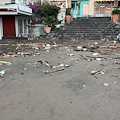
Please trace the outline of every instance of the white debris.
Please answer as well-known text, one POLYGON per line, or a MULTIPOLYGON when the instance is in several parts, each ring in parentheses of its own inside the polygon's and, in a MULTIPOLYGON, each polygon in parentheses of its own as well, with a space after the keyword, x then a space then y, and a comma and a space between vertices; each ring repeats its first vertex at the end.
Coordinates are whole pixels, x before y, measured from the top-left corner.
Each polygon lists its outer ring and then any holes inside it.
POLYGON ((73 54, 67 54, 67 56, 76 56, 73 54))
POLYGON ((30 70, 28 68, 24 68, 24 70, 30 70))
POLYGON ((0 70, 0 76, 3 76, 5 74, 6 70, 2 70, 1 72, 0 70))
POLYGON ((84 48, 83 51, 87 51, 87 48, 84 48))
POLYGON ((50 43, 49 45, 48 43, 45 47, 45 50, 49 50, 51 47, 50 43))
POLYGON ((84 85, 82 86, 85 88, 88 86, 84 85))
POLYGON ((66 64, 66 65, 63 66, 68 67, 70 66, 66 64))
POLYGON ((101 61, 103 59, 101 58, 96 58, 97 61, 101 61))
POLYGON ((95 56, 99 55, 99 53, 93 53, 94 57, 95 56))
POLYGON ((91 45, 91 49, 92 48, 95 46, 91 45))
POLYGON ((59 67, 64 67, 64 64, 60 64, 59 67))
POLYGON ((97 72, 99 71, 97 70, 93 70, 95 71, 91 71, 91 75, 93 75, 97 72))
POLYGON ((97 45, 99 43, 95 42, 94 44, 97 45))
POLYGON ((114 84, 118 83, 116 82, 115 80, 114 84))
POLYGON ((117 42, 117 41, 113 41, 115 45, 117 42))
POLYGON ((32 48, 38 50, 40 48, 36 47, 34 47, 32 48))
POLYGON ((109 84, 107 83, 102 84, 105 86, 109 86, 109 84))
POLYGON ((77 49, 82 49, 82 46, 77 46, 77 49))

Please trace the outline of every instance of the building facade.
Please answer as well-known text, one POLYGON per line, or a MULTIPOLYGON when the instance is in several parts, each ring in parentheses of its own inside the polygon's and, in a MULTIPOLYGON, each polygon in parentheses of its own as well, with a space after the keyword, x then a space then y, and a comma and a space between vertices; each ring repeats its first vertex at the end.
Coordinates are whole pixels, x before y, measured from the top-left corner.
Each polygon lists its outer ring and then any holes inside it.
POLYGON ((118 6, 119 4, 119 0, 118 1, 118 3, 117 3, 113 0, 50 0, 50 2, 55 3, 62 8, 66 8, 66 6, 70 8, 73 8, 75 18, 76 17, 80 17, 89 16, 87 15, 91 16, 95 16, 95 17, 99 16, 103 17, 101 16, 111 16, 111 11, 113 6, 118 6))
POLYGON ((32 12, 32 10, 27 6, 29 2, 28 0, 0 0, 0 39, 2 39, 2 37, 19 37, 20 34, 24 36, 22 37, 27 37, 28 32, 29 34, 29 29, 28 25, 30 24, 30 19, 32 12))

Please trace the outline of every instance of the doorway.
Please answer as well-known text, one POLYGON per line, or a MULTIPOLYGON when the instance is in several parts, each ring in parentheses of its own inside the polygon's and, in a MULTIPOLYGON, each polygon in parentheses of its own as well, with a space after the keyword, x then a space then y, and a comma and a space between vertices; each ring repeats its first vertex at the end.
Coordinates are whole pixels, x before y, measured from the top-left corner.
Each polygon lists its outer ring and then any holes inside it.
POLYGON ((3 36, 6 37, 16 37, 15 23, 15 16, 2 16, 3 30, 3 36))
POLYGON ((84 16, 83 13, 83 5, 85 4, 89 4, 89 1, 74 1, 76 2, 72 2, 72 7, 74 10, 74 16, 77 17, 83 17, 84 16))

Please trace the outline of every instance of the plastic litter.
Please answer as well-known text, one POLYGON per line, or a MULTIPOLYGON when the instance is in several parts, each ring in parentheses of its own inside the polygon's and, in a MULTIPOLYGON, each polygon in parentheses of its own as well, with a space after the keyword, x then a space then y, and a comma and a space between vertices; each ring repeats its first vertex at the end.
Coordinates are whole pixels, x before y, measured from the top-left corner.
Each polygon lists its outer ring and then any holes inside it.
POLYGON ((116 82, 115 80, 114 84, 118 83, 116 82))
POLYGON ((107 41, 111 41, 111 39, 107 38, 107 41))
POLYGON ((81 51, 81 49, 77 48, 73 50, 77 51, 81 51))
POLYGON ((117 37, 117 41, 120 42, 120 33, 117 37))
POLYGON ((93 53, 94 57, 95 56, 99 55, 99 53, 93 53))
POLYGON ((105 38, 101 38, 101 41, 105 41, 105 38))
POLYGON ((0 76, 3 76, 5 74, 6 70, 2 70, 1 72, 0 70, 0 76))
POLYGON ((101 61, 103 59, 101 58, 96 58, 97 61, 101 61))
POLYGON ((84 85, 82 86, 85 88, 88 86, 84 85))
POLYGON ((96 42, 93 44, 98 45, 98 42, 96 42))
POLYGON ((109 86, 109 84, 107 83, 103 83, 104 86, 109 86))
POLYGON ((49 44, 48 43, 45 47, 45 50, 50 50, 51 49, 51 45, 49 44))

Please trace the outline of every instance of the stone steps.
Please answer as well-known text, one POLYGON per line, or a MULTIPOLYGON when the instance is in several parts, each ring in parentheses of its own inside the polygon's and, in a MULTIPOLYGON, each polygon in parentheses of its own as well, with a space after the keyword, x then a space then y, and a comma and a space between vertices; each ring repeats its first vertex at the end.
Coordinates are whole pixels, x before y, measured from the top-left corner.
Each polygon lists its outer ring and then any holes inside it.
POLYGON ((95 40, 99 40, 103 38, 117 39, 117 36, 120 32, 120 28, 115 23, 111 22, 111 18, 109 17, 101 17, 99 18, 91 17, 87 19, 85 18, 78 18, 73 20, 70 24, 66 24, 64 27, 64 29, 56 30, 52 31, 52 33, 54 33, 59 37, 57 38, 64 39, 86 39, 95 40))

